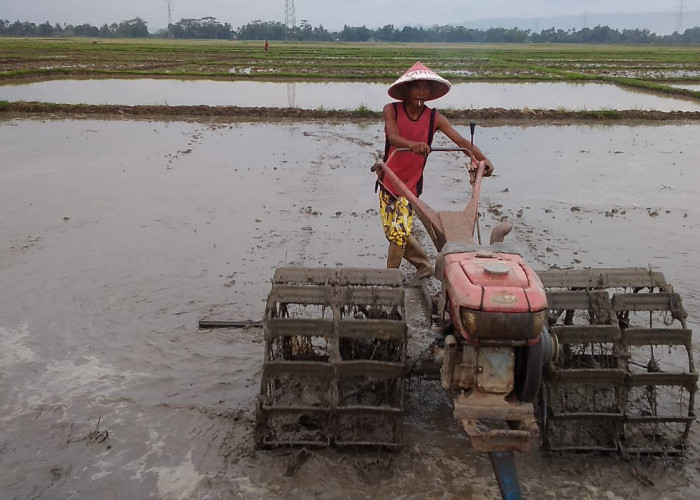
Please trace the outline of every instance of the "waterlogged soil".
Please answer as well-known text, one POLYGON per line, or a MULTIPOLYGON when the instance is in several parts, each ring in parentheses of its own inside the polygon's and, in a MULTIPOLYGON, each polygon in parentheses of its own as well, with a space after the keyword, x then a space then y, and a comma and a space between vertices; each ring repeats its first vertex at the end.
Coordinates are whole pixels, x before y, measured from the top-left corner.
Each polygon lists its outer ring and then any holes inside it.
MULTIPOLYGON (((377 214, 371 167, 383 145, 382 123, 375 119, 352 124, 329 120, 259 122, 33 119, 23 118, 0 121, 0 283, 4 284, 0 299, 0 483, 6 498, 438 498, 497 498, 499 494, 487 456, 472 451, 436 382, 413 380, 409 386, 404 449, 394 453, 321 450, 255 450, 253 440, 254 409, 264 355, 260 328, 199 330, 199 319, 260 320, 274 270, 279 265, 383 267, 386 245, 377 214)), ((700 181, 697 123, 661 125, 498 125, 485 120, 474 139, 496 165, 496 174, 482 184, 482 234, 505 217, 516 225, 510 238, 534 267, 649 266, 662 271, 683 297, 691 329, 700 329, 700 274, 694 258, 700 251, 700 203, 695 193, 700 181)), ((695 424, 685 458, 625 460, 613 456, 548 454, 537 449, 515 457, 526 498, 691 499, 700 496, 700 435, 695 424)), ((461 209, 469 191, 462 157, 434 153, 426 170, 425 200, 436 209, 461 209)), ((430 340, 431 332, 409 286, 410 351, 415 356, 430 340)), ((403 268, 408 284, 413 271, 403 268)))
MULTIPOLYGON (((283 119, 292 119, 296 121, 330 120, 373 121, 381 118, 381 113, 367 109, 345 110, 306 109, 294 107, 252 107, 196 105, 192 106, 136 105, 131 106, 113 105, 66 104, 17 101, 0 105, 0 112, 4 112, 5 119, 25 117, 44 118, 102 118, 109 119, 131 117, 142 119, 156 119, 197 121, 207 123, 213 120, 238 121, 277 121, 283 119)), ((700 112, 689 111, 609 110, 590 110, 570 111, 558 109, 529 109, 481 108, 461 110, 440 109, 441 113, 450 119, 463 121, 486 120, 493 125, 501 125, 545 123, 556 123, 569 124, 573 122, 589 123, 612 122, 637 123, 652 122, 692 123, 700 119, 700 112)))

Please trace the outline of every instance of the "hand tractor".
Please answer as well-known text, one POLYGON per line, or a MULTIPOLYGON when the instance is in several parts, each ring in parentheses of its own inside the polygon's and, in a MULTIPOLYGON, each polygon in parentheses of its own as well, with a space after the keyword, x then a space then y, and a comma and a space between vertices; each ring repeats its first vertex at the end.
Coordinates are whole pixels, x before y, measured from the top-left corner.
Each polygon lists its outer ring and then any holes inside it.
MULTIPOLYGON (((443 388, 452 398, 455 418, 461 423, 474 450, 488 452, 504 499, 521 496, 512 453, 529 451, 539 439, 546 451, 611 452, 629 455, 683 453, 693 419, 697 377, 691 348, 692 336, 680 298, 660 272, 645 268, 553 269, 535 272, 515 247, 503 242, 513 225, 503 221, 493 229, 488 246, 480 243, 478 204, 485 164, 472 158, 467 165, 472 192, 464 210, 436 212, 412 193, 382 160, 373 167, 381 179, 387 178, 408 199, 438 251, 435 274, 441 289, 431 305, 440 332, 423 365, 426 373, 438 373, 443 388)), ((401 446, 408 370, 406 315, 402 279, 398 269, 380 269, 282 267, 275 271, 263 321, 265 352, 256 423, 256 442, 259 447, 294 446, 342 446, 395 448, 401 446)), ((436 148, 432 151, 465 151, 458 148, 436 148)), ((397 150, 392 154, 414 154, 407 150, 397 150)))

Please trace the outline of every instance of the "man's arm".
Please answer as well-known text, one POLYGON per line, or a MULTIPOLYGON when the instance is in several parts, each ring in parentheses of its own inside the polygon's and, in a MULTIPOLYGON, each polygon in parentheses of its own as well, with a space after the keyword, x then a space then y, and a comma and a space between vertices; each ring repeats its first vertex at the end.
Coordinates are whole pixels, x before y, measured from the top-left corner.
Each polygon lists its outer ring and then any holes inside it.
POLYGON ((408 148, 415 153, 427 156, 430 151, 430 148, 427 143, 417 142, 411 141, 404 138, 400 135, 394 112, 394 106, 390 103, 384 106, 383 110, 383 114, 385 125, 385 132, 391 146, 398 148, 408 148))
POLYGON ((435 121, 435 130, 438 130, 442 132, 458 146, 462 148, 465 148, 471 151, 477 161, 485 161, 486 167, 484 175, 489 177, 493 171, 493 166, 491 162, 478 147, 474 146, 471 142, 460 134, 443 115, 438 112, 437 111, 435 121))

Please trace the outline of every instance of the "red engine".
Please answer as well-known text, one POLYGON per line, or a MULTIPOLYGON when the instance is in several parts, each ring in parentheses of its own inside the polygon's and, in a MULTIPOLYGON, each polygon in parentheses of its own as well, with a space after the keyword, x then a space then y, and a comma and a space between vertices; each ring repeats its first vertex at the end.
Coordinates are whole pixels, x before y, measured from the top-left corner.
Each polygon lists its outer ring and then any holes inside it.
POLYGON ((444 256, 442 268, 446 307, 456 330, 466 341, 476 344, 482 342, 513 346, 532 344, 537 341, 547 317, 547 303, 545 291, 540 279, 518 254, 493 252, 486 249, 472 252, 451 253, 444 256))

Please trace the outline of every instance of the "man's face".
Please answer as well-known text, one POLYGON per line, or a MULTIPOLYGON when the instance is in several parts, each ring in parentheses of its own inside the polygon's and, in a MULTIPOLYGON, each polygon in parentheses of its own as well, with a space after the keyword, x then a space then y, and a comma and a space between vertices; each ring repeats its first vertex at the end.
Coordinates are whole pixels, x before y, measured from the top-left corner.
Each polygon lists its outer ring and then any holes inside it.
POLYGON ((421 104, 429 98, 431 89, 431 82, 420 80, 419 81, 411 82, 409 88, 409 100, 416 102, 417 104, 421 104))

